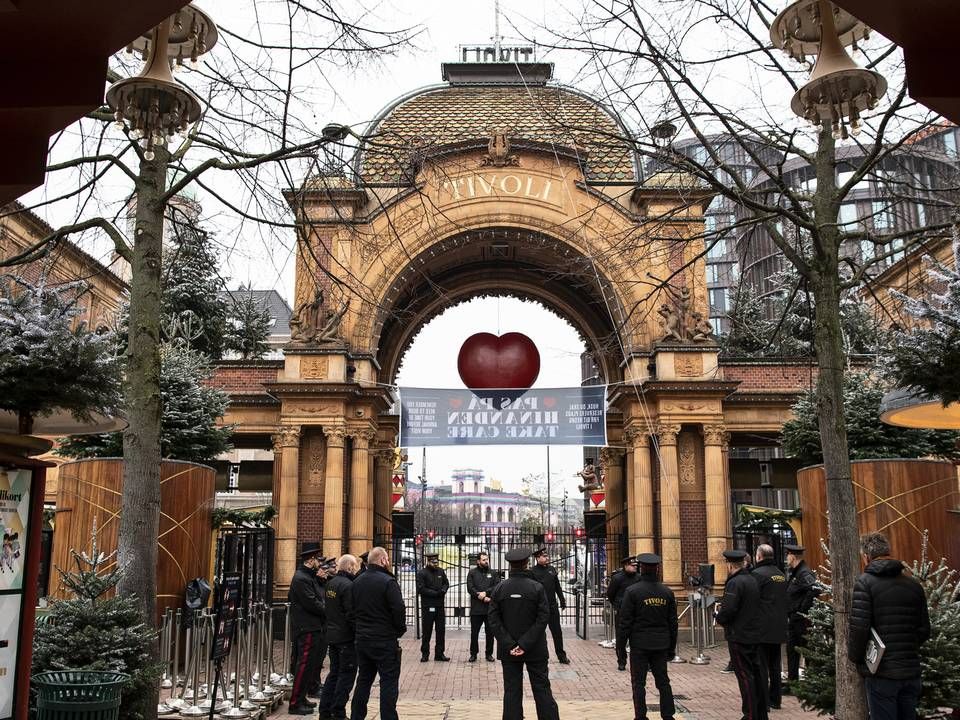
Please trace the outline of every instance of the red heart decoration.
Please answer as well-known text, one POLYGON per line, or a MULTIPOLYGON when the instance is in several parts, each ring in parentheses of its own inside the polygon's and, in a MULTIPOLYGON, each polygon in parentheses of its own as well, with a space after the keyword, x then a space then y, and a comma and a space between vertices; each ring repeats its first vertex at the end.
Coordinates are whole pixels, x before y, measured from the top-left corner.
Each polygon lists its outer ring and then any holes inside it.
POLYGON ((536 346, 530 338, 521 333, 511 332, 498 337, 490 333, 480 333, 472 335, 463 343, 458 356, 458 369, 461 379, 469 389, 511 388, 529 388, 538 377, 540 366, 540 357, 536 346))
POLYGON ((552 397, 548 396, 543 399, 543 403, 544 407, 548 408, 553 408, 556 404, 556 399, 552 397))
POLYGON ((449 398, 449 405, 454 409, 459 409, 462 405, 462 398, 449 398))

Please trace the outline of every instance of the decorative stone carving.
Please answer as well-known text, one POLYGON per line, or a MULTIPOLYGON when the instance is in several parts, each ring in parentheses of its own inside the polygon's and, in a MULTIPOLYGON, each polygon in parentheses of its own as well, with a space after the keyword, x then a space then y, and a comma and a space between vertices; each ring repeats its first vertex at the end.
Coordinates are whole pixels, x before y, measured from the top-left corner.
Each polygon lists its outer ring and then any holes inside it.
POLYGON ((600 453, 601 466, 604 468, 608 468, 614 466, 618 466, 625 452, 623 448, 613 447, 607 447, 601 448, 600 453))
POLYGON ((725 425, 721 424, 709 424, 702 427, 703 432, 704 442, 707 445, 715 445, 724 446, 728 445, 730 436, 726 429, 725 425))
POLYGON ((680 425, 676 424, 662 423, 657 424, 655 430, 660 446, 669 445, 676 445, 678 435, 681 429, 680 425))
POLYGON ((671 341, 682 342, 684 339, 681 333, 681 320, 680 316, 675 309, 666 304, 662 304, 658 310, 662 332, 661 341, 671 341))
POLYGON ((300 426, 286 425, 278 427, 276 431, 271 437, 274 451, 279 452, 282 448, 289 447, 295 447, 299 448, 301 432, 300 426))
POLYGON ((692 293, 688 287, 681 287, 678 292, 667 285, 665 289, 673 303, 663 303, 657 311, 660 317, 661 333, 660 342, 680 342, 707 343, 713 340, 713 329, 708 319, 701 312, 692 310, 693 300, 692 293))
POLYGON ((674 355, 674 370, 678 377, 697 377, 703 375, 703 357, 698 353, 678 353, 674 355))
POLYGON ((624 430, 624 436, 627 444, 635 448, 645 448, 649 447, 650 437, 648 430, 645 428, 629 427, 624 430))
POLYGON ((344 445, 345 439, 348 433, 346 427, 341 425, 329 425, 323 426, 322 430, 327 439, 328 446, 341 447, 344 445))
POLYGON ((697 476, 696 467, 696 458, 697 444, 694 436, 689 433, 683 433, 679 435, 678 450, 678 465, 679 483, 681 486, 692 487, 696 485, 697 476))
POLYGON ((342 320, 349 308, 350 302, 348 298, 338 310, 328 309, 324 315, 324 322, 323 326, 319 328, 314 339, 319 343, 338 341, 342 339, 341 328, 342 320))
POLYGON ((519 158, 515 155, 510 154, 511 146, 507 134, 507 128, 497 128, 492 130, 490 139, 488 145, 488 152, 482 159, 480 165, 496 167, 519 166, 519 158))
POLYGON ((341 322, 349 307, 349 299, 341 305, 339 309, 328 308, 324 309, 324 294, 322 290, 317 288, 312 299, 300 304, 294 313, 289 323, 291 331, 291 341, 301 344, 315 344, 341 340, 341 322))
POLYGON ((699 410, 703 410, 709 407, 708 405, 695 405, 692 403, 676 403, 672 404, 665 404, 662 409, 668 412, 676 412, 681 411, 691 413, 699 410))
POLYGON ((310 435, 310 452, 308 462, 308 483, 311 487, 318 488, 321 486, 326 462, 324 444, 321 437, 318 434, 310 435))
POLYGON ((300 374, 301 378, 315 380, 324 379, 328 376, 329 368, 329 359, 324 355, 319 357, 302 357, 300 363, 300 374))
POLYGON ((690 330, 691 334, 691 341, 698 343, 705 343, 711 341, 713 334, 713 327, 707 318, 701 312, 693 312, 691 316, 692 318, 692 325, 690 330))
POLYGON ((355 445, 359 444, 363 446, 369 446, 370 442, 375 439, 377 432, 371 428, 352 428, 347 432, 354 440, 355 445))

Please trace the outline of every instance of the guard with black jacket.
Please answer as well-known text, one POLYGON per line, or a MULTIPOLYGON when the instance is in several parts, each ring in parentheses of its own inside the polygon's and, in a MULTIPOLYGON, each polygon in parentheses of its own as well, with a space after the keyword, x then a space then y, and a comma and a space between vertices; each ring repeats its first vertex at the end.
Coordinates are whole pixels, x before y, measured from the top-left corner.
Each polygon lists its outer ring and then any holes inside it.
POLYGON ((806 564, 803 559, 804 547, 797 545, 785 545, 787 564, 790 570, 787 586, 788 606, 787 656, 788 672, 788 685, 785 692, 789 694, 789 683, 799 680, 800 655, 798 648, 805 646, 805 635, 809 625, 807 615, 820 591, 815 574, 806 564))
POLYGON ((337 562, 337 574, 328 580, 325 587, 325 602, 327 617, 326 639, 330 661, 330 669, 323 686, 319 704, 319 720, 330 720, 346 717, 346 703, 355 681, 357 670, 354 629, 350 618, 352 603, 352 587, 354 578, 359 568, 359 563, 353 555, 345 554, 337 562))
POLYGON ((469 662, 476 662, 479 651, 479 635, 481 627, 485 633, 485 659, 490 662, 494 661, 494 636, 489 626, 488 617, 489 606, 491 602, 491 591, 499 581, 499 574, 489 567, 489 557, 487 553, 482 551, 478 553, 476 565, 469 572, 467 578, 467 588, 470 598, 470 619, 471 633, 469 662))
POLYGON ((861 554, 866 565, 864 573, 854 582, 848 648, 849 656, 864 677, 870 718, 877 720, 914 720, 922 688, 921 677, 920 646, 929 639, 931 630, 925 592, 919 582, 904 573, 904 563, 890 557, 891 550, 888 539, 880 533, 871 533, 861 537, 861 554), (885 646, 876 670, 871 673, 866 664, 866 652, 873 630, 885 646))
POLYGON ((549 564, 549 552, 544 546, 534 551, 535 564, 531 571, 534 578, 543 585, 547 598, 550 610, 549 627, 558 661, 562 664, 569 664, 570 661, 564 649, 560 614, 560 610, 565 609, 566 604, 558 574, 555 568, 549 564))
POLYGON ((773 546, 762 544, 757 547, 755 559, 756 563, 751 573, 757 582, 760 595, 760 619, 761 635, 758 649, 763 673, 762 684, 768 709, 780 709, 782 700, 781 663, 782 644, 787 641, 787 619, 789 604, 787 593, 787 578, 775 562, 773 546))
POLYGON ((652 672, 659 695, 660 712, 662 720, 673 720, 676 711, 668 673, 668 662, 675 656, 678 633, 678 620, 676 599, 673 592, 665 585, 658 581, 658 570, 662 559, 654 553, 645 553, 637 556, 639 567, 638 581, 629 587, 623 597, 618 618, 619 632, 630 640, 630 664, 635 720, 648 720, 645 687, 648 669, 652 672))
POLYGON ((637 559, 633 556, 625 556, 622 561, 622 569, 615 572, 609 581, 606 596, 614 610, 615 643, 618 666, 618 670, 626 671, 627 653, 626 647, 629 638, 624 636, 619 630, 620 625, 618 617, 623 598, 628 588, 639 580, 637 572, 637 559))
POLYGON ((383 547, 375 547, 369 552, 367 569, 355 578, 351 589, 352 609, 349 615, 354 628, 358 668, 357 679, 351 706, 351 720, 365 720, 372 683, 378 674, 380 679, 380 720, 398 720, 397 705, 401 664, 401 652, 398 639, 406 633, 406 610, 399 584, 390 569, 389 557, 383 547))
POLYGON ((307 542, 301 546, 301 563, 291 580, 288 594, 291 631, 293 638, 293 655, 295 662, 288 712, 293 715, 312 715, 316 704, 309 702, 306 696, 308 684, 319 676, 320 657, 319 652, 320 642, 324 632, 326 615, 324 604, 316 577, 316 572, 319 564, 320 544, 307 542))
POLYGON ((760 619, 760 597, 758 583, 743 563, 748 553, 738 550, 723 551, 728 574, 720 607, 716 614, 716 622, 724 627, 731 662, 738 684, 742 702, 743 720, 767 720, 766 696, 762 683, 762 671, 758 651, 761 636, 760 619))
POLYGON ((498 654, 502 667, 504 683, 503 720, 523 720, 523 670, 526 665, 535 702, 538 720, 559 720, 559 712, 550 687, 546 630, 549 618, 549 606, 544 588, 527 569, 530 550, 518 548, 507 552, 505 557, 510 566, 510 576, 494 589, 489 614, 489 622, 498 640, 498 654))
POLYGON ((439 566, 439 553, 425 553, 425 566, 418 571, 416 577, 417 591, 420 595, 421 609, 421 663, 429 660, 430 641, 435 628, 436 640, 434 651, 434 660, 444 662, 451 660, 444 654, 445 646, 445 619, 444 600, 449 587, 449 582, 445 573, 439 566))

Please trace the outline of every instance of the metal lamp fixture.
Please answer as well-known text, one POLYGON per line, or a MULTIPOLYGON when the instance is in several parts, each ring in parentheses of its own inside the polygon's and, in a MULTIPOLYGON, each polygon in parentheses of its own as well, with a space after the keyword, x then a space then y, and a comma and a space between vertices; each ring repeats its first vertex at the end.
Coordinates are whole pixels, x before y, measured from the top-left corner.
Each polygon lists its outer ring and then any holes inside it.
MULTIPOLYGON (((173 71, 186 67, 185 60, 189 63, 189 67, 197 68, 199 56, 205 53, 216 44, 218 37, 216 25, 208 15, 190 3, 173 15, 167 47, 167 54, 173 71)), ((146 60, 149 54, 153 32, 149 31, 125 47, 128 54, 139 53, 142 59, 146 60)))
POLYGON ((677 126, 669 120, 664 120, 657 123, 650 128, 650 134, 653 141, 656 146, 661 149, 665 149, 669 147, 676 136, 678 132, 677 126))
MULTIPOLYGON (((770 34, 773 44, 797 62, 806 62, 808 56, 817 56, 820 51, 821 29, 821 9, 819 0, 798 0, 792 3, 777 15, 770 26, 770 34)), ((843 47, 852 46, 855 50, 860 41, 869 39, 870 29, 860 20, 841 8, 825 3, 831 7, 834 25, 839 42, 843 47)))
POLYGON ((203 48, 209 51, 211 41, 215 41, 217 33, 210 31, 211 23, 201 32, 201 26, 197 18, 201 16, 210 22, 206 15, 181 11, 158 25, 151 32, 151 38, 144 47, 147 57, 145 67, 138 76, 124 79, 112 84, 106 94, 106 101, 113 111, 118 127, 128 126, 133 139, 141 141, 145 160, 153 160, 155 147, 163 145, 177 133, 184 133, 189 125, 200 117, 201 109, 199 100, 189 89, 176 83, 171 75, 171 67, 185 47, 189 47, 191 58, 203 48), (184 25, 184 17, 189 18, 190 31, 179 36, 178 47, 170 48, 171 31, 177 26, 179 17, 181 32, 184 25))
POLYGON ((874 71, 858 67, 843 48, 842 41, 853 44, 859 39, 867 37, 868 31, 861 23, 853 22, 852 16, 841 14, 845 24, 838 29, 832 4, 826 0, 817 0, 817 14, 790 12, 796 5, 811 6, 810 0, 802 0, 781 13, 771 30, 771 36, 776 44, 793 56, 803 56, 811 47, 815 34, 812 28, 815 21, 819 23, 819 40, 817 50, 817 60, 809 81, 796 92, 791 102, 792 111, 812 124, 831 127, 834 139, 846 139, 861 132, 861 112, 876 107, 879 97, 886 92, 887 84, 883 76, 874 71), (803 17, 810 17, 810 26, 796 23, 803 17), (792 30, 784 29, 792 25, 792 30))

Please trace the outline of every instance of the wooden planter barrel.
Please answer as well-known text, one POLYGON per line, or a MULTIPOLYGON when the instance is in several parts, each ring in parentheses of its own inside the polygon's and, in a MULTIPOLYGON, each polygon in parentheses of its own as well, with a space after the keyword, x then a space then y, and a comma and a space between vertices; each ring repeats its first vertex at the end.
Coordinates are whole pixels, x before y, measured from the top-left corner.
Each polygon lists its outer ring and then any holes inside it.
MULTIPOLYGON (((158 543, 157 592, 158 614, 165 607, 182 607, 185 585, 196 576, 209 579, 212 536, 211 523, 215 491, 215 471, 211 467, 183 461, 166 460, 161 463, 161 513, 158 543)), ((97 524, 99 549, 109 554, 117 549, 123 481, 123 460, 110 458, 73 461, 60 466, 52 555, 53 566, 65 569, 74 569, 70 549, 89 550, 93 521, 97 524)), ((66 597, 58 574, 51 576, 50 591, 56 597, 66 597)))
MULTIPOLYGON (((956 467, 948 461, 892 459, 853 461, 852 473, 860 534, 877 530, 887 535, 891 543, 893 556, 909 563, 920 557, 924 529, 929 533, 928 555, 935 563, 945 556, 954 568, 960 563, 960 516, 953 512, 960 504, 956 467)), ((803 543, 806 548, 808 566, 816 570, 825 558, 820 546, 821 537, 829 543, 824 466, 818 465, 798 470, 797 480, 802 517, 803 543)))

